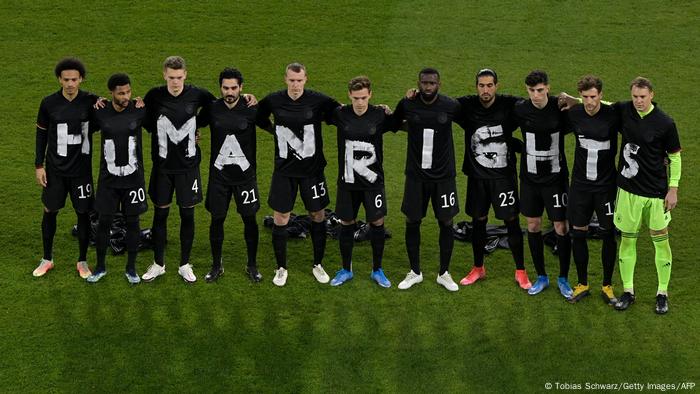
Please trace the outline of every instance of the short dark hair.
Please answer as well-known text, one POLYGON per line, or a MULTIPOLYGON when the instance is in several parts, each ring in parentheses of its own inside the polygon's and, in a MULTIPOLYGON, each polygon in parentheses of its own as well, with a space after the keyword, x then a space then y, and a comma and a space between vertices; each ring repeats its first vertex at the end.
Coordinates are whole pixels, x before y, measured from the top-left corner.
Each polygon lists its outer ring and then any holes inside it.
POLYGON ((439 81, 440 77, 440 74, 438 70, 434 68, 430 67, 426 67, 422 69, 421 69, 418 74, 418 78, 420 79, 421 75, 436 75, 439 81))
POLYGON ((180 70, 178 69, 186 70, 186 63, 184 59, 182 57, 178 56, 169 56, 164 60, 163 65, 163 70, 167 69, 180 70))
POLYGON ((354 91, 358 91, 366 88, 367 90, 371 92, 371 83, 368 77, 364 76, 358 76, 349 80, 348 89, 350 92, 354 91))
POLYGON ((646 88, 651 92, 653 92, 653 86, 650 80, 644 77, 640 76, 637 77, 631 81, 630 86, 630 91, 633 87, 642 88, 646 88))
POLYGON ((602 80, 598 77, 594 75, 585 75, 579 80, 577 84, 577 88, 578 92, 589 90, 595 88, 599 94, 602 92, 603 84, 602 80))
POLYGON ((124 86, 130 84, 130 79, 128 75, 124 73, 115 73, 108 79, 107 86, 110 91, 114 91, 118 86, 124 86))
POLYGON ((239 69, 227 67, 223 69, 219 75, 219 85, 220 87, 224 79, 235 79, 237 80, 239 85, 243 85, 243 78, 242 73, 238 70, 239 69))
POLYGON ((475 83, 478 84, 478 81, 480 77, 487 76, 492 76, 494 81, 494 84, 498 83, 498 78, 497 73, 493 70, 489 68, 485 68, 478 71, 475 78, 475 83))
POLYGON ((525 82, 527 86, 535 86, 541 83, 547 85, 549 84, 548 76, 546 72, 542 70, 533 70, 525 77, 525 82))
POLYGON ((84 78, 86 74, 86 70, 84 64, 79 59, 72 57, 67 57, 59 61, 55 67, 54 73, 57 78, 61 76, 62 71, 69 70, 74 70, 78 71, 81 78, 84 78))
POLYGON ((294 63, 291 63, 286 66, 285 73, 290 70, 293 72, 298 73, 303 71, 307 75, 306 68, 302 63, 296 62, 292 62, 294 63))

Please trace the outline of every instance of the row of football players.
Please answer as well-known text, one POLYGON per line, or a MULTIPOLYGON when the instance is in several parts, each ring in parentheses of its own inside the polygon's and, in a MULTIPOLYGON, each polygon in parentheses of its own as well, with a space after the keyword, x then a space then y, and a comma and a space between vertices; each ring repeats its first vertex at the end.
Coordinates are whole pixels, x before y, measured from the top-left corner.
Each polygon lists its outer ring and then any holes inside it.
MULTIPOLYGON (((488 211, 492 205, 497 218, 504 220, 515 265, 515 281, 530 294, 537 294, 549 286, 544 260, 541 220, 545 208, 556 230, 559 261, 558 288, 564 297, 574 302, 588 295, 586 227, 594 210, 604 231, 602 256, 604 271, 602 294, 608 303, 619 303, 610 287, 617 247, 612 225, 617 186, 633 195, 667 203, 664 215, 675 206, 675 192, 680 174, 680 148, 674 122, 657 109, 658 116, 648 118, 643 110, 653 113, 653 90, 648 80, 639 78, 632 82, 633 103, 601 104, 602 82, 594 76, 582 77, 578 87, 584 105, 569 96, 550 97, 547 74, 535 70, 526 77, 528 99, 497 94, 498 78, 494 70, 482 69, 476 75, 477 94, 454 100, 439 93, 440 79, 438 71, 429 67, 418 72, 418 89, 410 91, 393 112, 386 106, 370 106, 371 86, 366 76, 352 79, 347 87, 351 105, 344 106, 328 96, 305 88, 307 77, 305 66, 294 62, 285 69, 286 89, 270 94, 257 105, 255 97, 241 94, 244 79, 237 69, 224 69, 219 78, 221 97, 185 83, 187 72, 184 59, 174 56, 164 60, 163 75, 167 85, 151 89, 141 103, 132 103, 129 76, 117 73, 107 82, 113 100, 96 104, 105 108, 92 110, 97 97, 78 89, 86 69, 77 59, 64 59, 54 69, 63 89, 42 101, 37 122, 37 179, 42 186, 44 257, 33 274, 40 276, 53 267, 52 246, 56 214, 69 194, 78 215, 80 254, 77 265, 82 276, 95 283, 105 275, 105 251, 112 215, 120 209, 127 216, 127 278, 132 284, 141 281, 135 269, 139 214, 147 209, 141 149, 141 126, 151 133, 153 167, 147 191, 155 207, 153 224, 154 262, 142 277, 147 282, 165 273, 164 258, 167 220, 174 190, 181 219, 181 252, 179 273, 186 282, 196 281, 189 259, 194 235, 194 206, 202 200, 200 171, 201 154, 196 142, 196 129, 210 126, 212 143, 206 207, 211 213, 210 237, 213 265, 204 279, 215 282, 223 273, 222 255, 223 225, 232 196, 242 217, 248 257, 247 272, 252 281, 262 280, 256 264, 258 229, 254 216, 260 206, 256 176, 256 125, 275 136, 275 162, 268 202, 274 213, 272 241, 277 267, 272 283, 282 287, 287 281, 287 225, 298 191, 312 220, 313 274, 319 282, 338 286, 353 278, 352 251, 354 224, 360 205, 365 206, 373 252, 372 279, 385 288, 391 286, 381 267, 384 242, 383 219, 387 212, 384 187, 382 134, 388 131, 407 130, 408 139, 402 212, 406 215, 406 247, 411 269, 398 287, 404 290, 424 280, 420 266, 420 225, 430 201, 439 224, 440 266, 436 281, 450 291, 459 290, 448 271, 453 247, 452 219, 458 212, 452 122, 466 130, 464 173, 468 175, 466 212, 473 218, 474 269, 459 283, 469 285, 484 277, 484 249, 488 211), (330 202, 324 172, 321 125, 324 121, 337 127, 339 169, 336 208, 342 224, 339 240, 343 266, 331 281, 322 266, 326 237, 324 209, 330 202), (86 262, 88 211, 92 205, 91 132, 98 130, 102 133, 99 185, 95 206, 100 215, 97 238, 97 267, 91 273, 86 262), (524 267, 523 239, 518 216, 520 212, 527 218, 529 248, 538 277, 531 285, 524 267), (570 194, 563 136, 570 130, 577 136, 570 194), (567 281, 572 246, 580 283, 573 290, 567 281), (618 130, 624 135, 619 177, 614 164, 618 130), (516 181, 515 152, 522 153, 519 194, 516 181), (671 158, 673 176, 668 182, 662 159, 671 158), (512 136, 519 127, 524 141, 520 148, 512 136), (640 143, 648 143, 655 151, 643 156, 640 143), (634 89, 644 91, 639 104, 634 89), (677 170, 673 171, 674 155, 678 156, 677 170)), ((625 234, 637 234, 640 219, 630 219, 619 213, 627 223, 617 223, 625 234)), ((622 269, 626 295, 634 292, 622 269)), ((635 205, 626 212, 635 216, 635 205)))

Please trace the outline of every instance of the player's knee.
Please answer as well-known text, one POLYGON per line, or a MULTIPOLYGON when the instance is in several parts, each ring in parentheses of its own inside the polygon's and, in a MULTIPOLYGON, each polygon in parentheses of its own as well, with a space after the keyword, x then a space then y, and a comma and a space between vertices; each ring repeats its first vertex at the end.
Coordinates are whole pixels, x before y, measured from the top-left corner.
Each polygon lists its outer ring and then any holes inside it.
POLYGON ((668 233, 668 228, 663 228, 665 229, 657 230, 651 230, 650 228, 650 235, 652 236, 667 235, 668 233))
POLYGON ((565 221, 556 221, 553 223, 556 234, 561 235, 565 235, 568 231, 568 223, 565 221))
POLYGON ((406 228, 419 228, 422 222, 422 220, 418 219, 420 220, 411 221, 413 220, 407 220, 406 223, 406 228))
POLYGON ((439 220, 438 223, 440 227, 444 228, 448 227, 452 227, 453 222, 452 219, 448 219, 446 220, 439 220))
POLYGON ((587 230, 585 230, 578 228, 573 228, 570 233, 572 238, 575 239, 585 239, 587 236, 587 230))
POLYGON ((355 220, 347 221, 342 220, 340 221, 342 225, 346 226, 350 225, 355 224, 355 220))
POLYGON ((374 221, 370 222, 372 226, 374 226, 376 227, 384 225, 384 217, 382 217, 374 221))
POLYGON ((283 213, 274 211, 273 216, 274 224, 278 226, 285 226, 287 225, 290 218, 290 212, 283 213))
POLYGON ((541 218, 527 218, 527 226, 528 232, 540 232, 541 230, 541 225, 542 221, 541 218))
POLYGON ((160 209, 166 209, 170 208, 171 204, 167 204, 165 205, 156 205, 155 208, 160 209))
POLYGON ((186 220, 194 220, 194 216, 195 216, 193 207, 179 207, 179 212, 181 219, 186 220))
POLYGON ((318 211, 309 211, 309 215, 312 221, 315 222, 322 222, 325 218, 325 212, 324 210, 320 210, 318 211))
POLYGON ((250 216, 242 216, 241 218, 244 224, 244 225, 248 226, 255 225, 257 224, 256 219, 257 218, 253 215, 248 215, 250 216))

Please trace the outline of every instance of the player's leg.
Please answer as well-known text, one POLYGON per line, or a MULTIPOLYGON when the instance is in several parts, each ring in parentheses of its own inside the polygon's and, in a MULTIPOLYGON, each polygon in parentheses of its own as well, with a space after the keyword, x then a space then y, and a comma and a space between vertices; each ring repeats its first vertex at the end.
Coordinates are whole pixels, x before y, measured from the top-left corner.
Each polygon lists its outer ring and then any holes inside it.
POLYGON ((154 261, 142 276, 143 280, 148 282, 165 273, 164 260, 167 235, 167 222, 172 198, 175 188, 172 176, 161 172, 153 168, 150 176, 148 193, 154 205, 154 210, 152 228, 152 233, 154 256, 154 261))
POLYGON ((669 241, 668 226, 671 220, 671 216, 670 211, 666 211, 664 207, 664 201, 661 199, 650 199, 649 216, 649 222, 648 224, 655 251, 655 263, 657 271, 658 283, 655 312, 658 314, 664 314, 668 312, 668 287, 670 280, 672 264, 672 254, 669 241))
POLYGON ((614 227, 614 216, 616 189, 615 185, 611 185, 609 189, 603 193, 597 194, 595 198, 596 212, 599 224, 599 234, 602 239, 601 257, 603 272, 603 278, 601 290, 601 295, 607 304, 613 305, 617 302, 612 285, 612 277, 614 270, 617 254, 617 242, 614 227))
POLYGON ((90 226, 90 220, 89 213, 93 208, 94 201, 92 175, 75 178, 70 178, 70 195, 77 218, 77 227, 79 246, 79 255, 77 260, 76 267, 81 278, 85 279, 91 274, 87 262, 87 252, 89 244, 90 226))
POLYGON ((105 262, 107 246, 109 241, 110 231, 114 213, 118 211, 120 203, 120 195, 119 190, 104 186, 100 186, 97 194, 95 207, 98 213, 98 224, 95 236, 96 262, 95 268, 92 272, 86 279, 89 283, 94 283, 100 280, 106 273, 106 266, 105 262))
POLYGON ((570 300, 572 302, 576 302, 590 294, 588 282, 588 269, 589 253, 587 241, 588 227, 589 222, 594 209, 594 195, 597 193, 582 189, 574 182, 572 182, 567 214, 571 227, 572 253, 577 272, 577 284, 574 288, 574 293, 570 300))
POLYGON ((325 207, 329 206, 330 200, 325 177, 323 173, 316 176, 301 179, 299 185, 301 197, 308 212, 311 219, 311 227, 310 232, 313 248, 313 263, 312 272, 314 276, 319 283, 328 283, 330 278, 323 268, 322 264, 325 253, 327 234, 325 216, 325 207))
POLYGON ((268 199, 268 204, 273 210, 272 244, 277 266, 273 279, 273 283, 278 286, 285 286, 288 275, 287 268, 287 246, 288 236, 287 227, 297 194, 298 182, 293 179, 273 172, 268 199))
POLYGON ((142 183, 141 185, 124 191, 121 197, 121 205, 125 216, 126 226, 126 239, 127 261, 125 268, 125 276, 128 282, 133 285, 140 283, 141 279, 137 273, 136 264, 141 235, 140 222, 140 215, 147 211, 148 207, 145 190, 145 185, 142 183))
POLYGON ((450 291, 457 291, 459 288, 452 278, 449 272, 449 268, 454 246, 454 238, 452 226, 454 217, 459 213, 459 206, 456 185, 456 180, 454 178, 441 182, 435 183, 431 195, 432 205, 439 227, 440 267, 436 282, 450 291))
POLYGON ((338 187, 336 194, 336 213, 340 219, 341 225, 338 240, 342 266, 335 276, 330 282, 331 286, 339 286, 352 279, 354 275, 352 271, 352 254, 356 219, 359 208, 362 201, 359 197, 362 193, 338 187))
POLYGON ((369 224, 369 234, 372 250, 372 270, 371 279, 381 286, 387 288, 392 285, 384 273, 382 266, 383 253, 385 244, 385 238, 384 219, 387 213, 387 207, 384 187, 383 189, 367 191, 363 193, 364 197, 363 206, 364 204, 366 215, 366 219, 369 224))
POLYGON ((205 202, 205 207, 210 213, 211 218, 209 229, 209 236, 212 261, 210 270, 205 276, 205 281, 209 283, 216 281, 224 272, 222 258, 222 252, 224 237, 224 225, 233 191, 233 187, 216 181, 210 177, 208 184, 205 202))
POLYGON ((63 179, 52 175, 52 171, 47 171, 47 185, 42 190, 43 215, 41 227, 43 251, 43 257, 33 272, 33 276, 38 277, 42 276, 54 267, 53 256, 53 242, 57 225, 57 215, 59 211, 65 204, 65 200, 68 194, 68 190, 63 179))
POLYGON ((459 283, 463 285, 470 285, 474 283, 478 280, 485 277, 484 259, 486 240, 486 228, 490 203, 490 191, 488 187, 488 181, 469 177, 468 179, 465 209, 466 213, 472 218, 472 234, 471 238, 473 257, 473 266, 469 273, 459 283))
POLYGON ((521 180, 520 194, 521 212, 526 219, 528 236, 528 244, 531 256, 538 278, 527 293, 532 295, 537 294, 543 290, 550 284, 546 273, 544 261, 544 243, 541 230, 542 216, 544 209, 544 202, 538 186, 524 180, 521 180))
POLYGON ((568 191, 568 184, 565 180, 556 184, 543 187, 541 189, 542 196, 549 219, 552 220, 556 238, 557 254, 559 262, 559 273, 557 281, 558 287, 562 296, 568 300, 572 297, 573 291, 568 281, 568 275, 570 267, 571 253, 571 241, 567 219, 568 191))
POLYGON ((422 282, 423 278, 420 266, 420 248, 421 236, 420 227, 422 219, 426 213, 430 195, 424 186, 423 182, 407 177, 405 181, 405 187, 403 200, 401 210, 406 217, 405 234, 405 245, 410 265, 410 270, 403 281, 399 283, 398 289, 407 289, 416 284, 422 282))
POLYGON ((259 272, 257 266, 257 251, 259 239, 259 228, 256 219, 256 213, 260 210, 259 193, 256 179, 252 179, 248 184, 237 187, 234 193, 237 207, 237 211, 241 217, 244 227, 244 240, 246 244, 247 262, 245 271, 249 279, 253 282, 261 282, 262 276, 259 272))
POLYGON ((634 288, 634 270, 637 258, 636 245, 644 209, 645 198, 628 192, 622 189, 618 189, 617 197, 615 207, 614 221, 616 226, 622 233, 619 251, 619 266, 624 292, 615 305, 615 309, 620 310, 625 310, 635 301, 634 288))
POLYGON ((194 207, 197 203, 201 202, 203 198, 201 177, 198 167, 188 172, 175 175, 175 185, 177 200, 181 222, 180 231, 180 265, 178 272, 185 282, 192 283, 196 281, 196 279, 190 259, 195 232, 195 214, 194 207))

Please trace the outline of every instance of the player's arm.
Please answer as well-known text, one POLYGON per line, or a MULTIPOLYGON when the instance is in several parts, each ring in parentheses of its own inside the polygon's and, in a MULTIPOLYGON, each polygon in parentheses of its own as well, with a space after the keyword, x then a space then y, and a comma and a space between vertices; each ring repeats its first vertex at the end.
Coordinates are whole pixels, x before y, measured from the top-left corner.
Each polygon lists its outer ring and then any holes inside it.
POLYGON ((323 104, 324 118, 324 122, 329 125, 332 125, 333 120, 332 119, 334 112, 342 107, 342 104, 336 100, 330 97, 326 96, 326 99, 323 104))
POLYGON ((47 131, 50 119, 43 100, 39 109, 37 118, 36 127, 35 156, 35 175, 37 183, 42 187, 46 187, 47 183, 46 174, 44 167, 44 163, 48 144, 48 131, 47 131))
POLYGON ((681 147, 677 129, 675 123, 672 123, 666 135, 665 148, 668 157, 669 165, 669 188, 664 202, 666 210, 669 211, 675 208, 677 204, 677 192, 681 175, 681 147))
POLYGON ((272 115, 269 97, 269 95, 259 102, 258 109, 256 116, 256 124, 259 128, 264 130, 274 135, 274 125, 270 119, 271 113, 272 115))
POLYGON ((156 112, 157 110, 154 101, 156 93, 156 89, 154 88, 147 93, 143 99, 145 106, 146 115, 145 116, 142 124, 144 129, 150 133, 156 131, 156 112))

